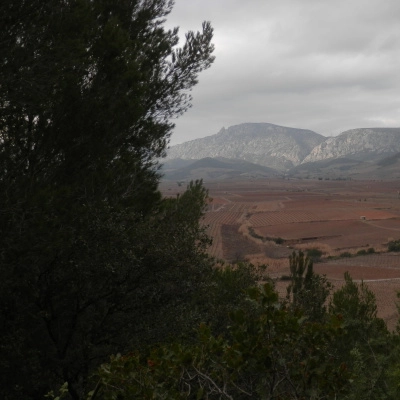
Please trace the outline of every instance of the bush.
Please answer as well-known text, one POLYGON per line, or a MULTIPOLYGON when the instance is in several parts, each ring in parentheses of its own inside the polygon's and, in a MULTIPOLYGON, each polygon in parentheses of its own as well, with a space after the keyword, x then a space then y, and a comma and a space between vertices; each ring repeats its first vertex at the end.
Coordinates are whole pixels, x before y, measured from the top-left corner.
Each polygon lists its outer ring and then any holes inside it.
POLYGON ((357 253, 355 254, 360 255, 366 255, 367 253, 368 252, 364 249, 357 251, 357 253))
POLYGON ((348 252, 344 252, 340 254, 340 257, 344 258, 348 258, 352 257, 352 254, 348 252))
POLYGON ((254 237, 254 238, 263 240, 264 242, 264 237, 256 233, 252 227, 249 227, 248 229, 250 236, 254 237))
POLYGON ((400 250, 400 240, 393 240, 395 241, 390 241, 388 244, 388 251, 391 252, 399 252, 400 250))
POLYGON ((369 248, 368 248, 367 252, 368 254, 372 254, 375 253, 375 249, 371 247, 369 248))
POLYGON ((314 261, 320 259, 322 256, 323 252, 320 250, 316 248, 306 249, 307 255, 308 257, 314 261))
POLYGON ((144 354, 133 352, 123 355, 112 356, 110 363, 102 366, 95 377, 97 387, 87 398, 98 399, 221 399, 312 398, 324 398, 328 390, 329 398, 344 398, 352 371, 341 367, 340 363, 328 355, 335 343, 339 333, 339 326, 337 318, 319 323, 305 323, 301 313, 297 310, 286 309, 279 300, 279 295, 269 283, 260 287, 253 287, 247 291, 247 302, 252 305, 251 313, 246 309, 238 308, 230 313, 229 335, 223 336, 216 335, 206 324, 200 324, 193 342, 189 344, 180 343, 162 344, 144 354))

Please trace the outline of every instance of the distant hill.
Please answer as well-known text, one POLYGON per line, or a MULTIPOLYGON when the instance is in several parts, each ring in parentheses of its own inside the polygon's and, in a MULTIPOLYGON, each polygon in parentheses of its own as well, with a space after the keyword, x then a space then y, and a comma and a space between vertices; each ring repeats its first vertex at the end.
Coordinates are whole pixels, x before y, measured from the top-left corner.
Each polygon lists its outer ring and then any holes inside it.
POLYGON ((305 163, 299 165, 291 169, 286 173, 290 176, 302 178, 310 177, 314 178, 321 177, 338 178, 342 178, 349 177, 350 171, 352 171, 364 164, 364 162, 347 158, 339 158, 337 159, 331 159, 305 163))
POLYGON ((384 158, 378 161, 376 164, 378 168, 373 171, 369 172, 370 177, 373 173, 376 177, 376 179, 393 179, 400 180, 400 152, 388 157, 384 158))
POLYGON ((385 167, 396 166, 400 165, 400 152, 398 152, 391 156, 385 158, 376 163, 380 167, 385 167))
POLYGON ((316 146, 324 141, 325 137, 309 130, 289 128, 266 123, 246 123, 232 126, 227 129, 223 128, 215 135, 187 142, 171 147, 167 152, 167 160, 176 159, 197 159, 223 157, 229 159, 239 159, 283 171, 287 170, 300 163, 310 152, 316 146))
POLYGON ((289 128, 266 123, 246 123, 222 129, 215 135, 187 142, 170 148, 167 153, 163 169, 166 179, 185 179, 189 177, 216 179, 241 176, 246 173, 255 175, 284 173, 294 177, 312 177, 378 179, 400 179, 400 128, 363 128, 346 131, 335 137, 327 138, 308 130, 289 128), (249 165, 239 164, 245 160, 249 165), (201 160, 200 164, 195 164, 195 160, 201 160), (270 170, 260 170, 265 166, 270 170))
POLYGON ((331 137, 322 142, 313 149, 308 156, 304 158, 303 163, 312 162, 329 159, 331 158, 335 159, 344 157, 366 161, 378 160, 398 152, 400 152, 400 128, 364 128, 360 129, 355 129, 346 131, 335 137, 331 137))
POLYGON ((251 163, 241 160, 232 160, 219 157, 220 158, 204 158, 200 160, 193 161, 188 165, 181 168, 171 169, 171 161, 166 161, 161 171, 164 175, 163 178, 167 180, 193 180, 198 179, 211 180, 248 178, 273 177, 282 175, 278 171, 271 168, 251 163))
POLYGON ((162 159, 161 162, 163 165, 163 167, 164 171, 173 170, 177 169, 182 168, 189 165, 193 163, 193 160, 184 160, 180 158, 175 158, 177 159, 169 159, 171 160, 162 159))
POLYGON ((396 180, 400 179, 400 152, 394 155, 378 160, 367 161, 345 158, 323 160, 312 162, 302 164, 288 171, 287 175, 299 178, 320 178, 318 177, 333 179, 357 179, 396 180))

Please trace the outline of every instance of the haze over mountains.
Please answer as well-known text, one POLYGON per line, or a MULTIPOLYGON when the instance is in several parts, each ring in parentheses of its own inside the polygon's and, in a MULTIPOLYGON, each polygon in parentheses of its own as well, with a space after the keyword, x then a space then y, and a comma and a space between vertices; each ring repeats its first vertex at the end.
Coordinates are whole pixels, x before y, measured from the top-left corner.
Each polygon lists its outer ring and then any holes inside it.
POLYGON ((325 137, 310 130, 290 128, 266 123, 246 123, 226 128, 222 128, 217 134, 183 143, 172 147, 168 150, 166 158, 162 160, 165 179, 220 179, 238 176, 258 176, 285 175, 301 177, 311 177, 310 175, 320 175, 326 178, 395 179, 400 177, 400 128, 363 128, 346 131, 335 137, 325 137))

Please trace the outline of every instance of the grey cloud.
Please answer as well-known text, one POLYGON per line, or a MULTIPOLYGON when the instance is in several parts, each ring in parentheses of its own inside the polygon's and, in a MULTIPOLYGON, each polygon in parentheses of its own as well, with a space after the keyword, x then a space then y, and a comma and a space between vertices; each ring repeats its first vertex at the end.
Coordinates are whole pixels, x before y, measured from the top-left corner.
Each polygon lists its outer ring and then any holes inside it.
POLYGON ((320 0, 250 0, 245 2, 237 0, 177 0, 169 23, 182 26, 182 31, 198 29, 203 19, 211 20, 215 30, 216 60, 214 65, 200 76, 200 82, 193 92, 193 108, 184 116, 176 121, 176 128, 172 138, 172 144, 215 133, 223 126, 244 122, 268 122, 295 127, 313 129, 322 134, 331 135, 351 128, 373 126, 400 126, 400 105, 398 99, 400 84, 398 73, 400 66, 400 28, 398 22, 400 11, 400 2, 396 0, 379 1, 375 0, 339 0, 335 2, 320 0))

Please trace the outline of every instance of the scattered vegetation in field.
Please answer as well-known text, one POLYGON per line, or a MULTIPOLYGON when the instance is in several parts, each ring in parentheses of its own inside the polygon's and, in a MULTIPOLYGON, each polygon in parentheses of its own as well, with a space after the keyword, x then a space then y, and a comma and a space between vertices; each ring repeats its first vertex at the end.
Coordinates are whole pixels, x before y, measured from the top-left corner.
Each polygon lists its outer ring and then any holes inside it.
POLYGON ((372 247, 367 248, 369 249, 362 249, 357 251, 356 255, 364 255, 373 254, 375 253, 375 249, 372 247))
POLYGON ((252 236, 254 238, 259 239, 263 241, 265 241, 265 238, 257 233, 256 233, 252 227, 249 227, 248 229, 250 236, 252 236))
POLYGON ((272 241, 276 243, 277 244, 282 244, 286 241, 283 238, 279 237, 267 237, 262 236, 255 232, 253 227, 249 227, 248 229, 250 237, 251 236, 257 239, 262 240, 262 242, 268 241, 272 241))
POLYGON ((316 248, 311 248, 306 250, 307 257, 308 257, 315 262, 316 261, 320 260, 323 254, 323 253, 320 249, 316 248))
POLYGON ((372 247, 367 248, 369 249, 361 249, 359 250, 355 253, 351 253, 347 251, 345 252, 343 252, 338 255, 334 256, 335 255, 330 255, 325 258, 329 259, 348 258, 356 257, 359 256, 375 254, 376 252, 376 250, 372 247))
POLYGON ((394 240, 389 242, 388 245, 388 251, 391 252, 399 252, 400 250, 400 239, 398 240, 394 240))

